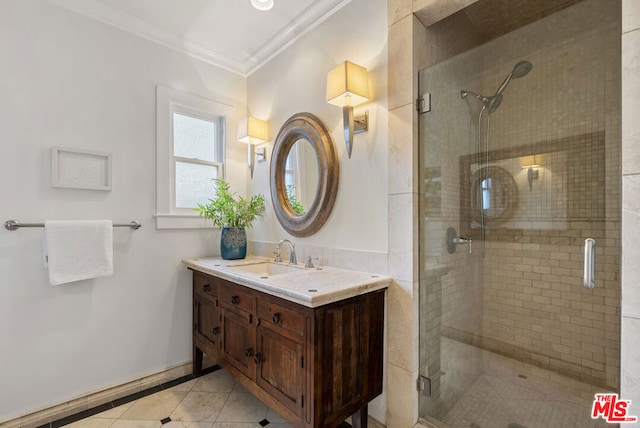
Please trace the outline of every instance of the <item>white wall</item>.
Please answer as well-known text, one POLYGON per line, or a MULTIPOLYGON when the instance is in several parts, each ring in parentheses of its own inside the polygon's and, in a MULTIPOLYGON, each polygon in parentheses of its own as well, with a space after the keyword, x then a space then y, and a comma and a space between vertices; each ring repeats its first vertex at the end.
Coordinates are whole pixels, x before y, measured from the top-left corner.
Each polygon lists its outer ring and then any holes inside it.
MULTIPOLYGON (((191 308, 190 273, 181 266, 180 259, 217 253, 217 238, 211 230, 155 230, 155 84, 161 84, 238 107, 239 116, 246 113, 246 79, 39 0, 0 1, 0 221, 15 219, 25 222, 52 219, 88 219, 105 218, 120 222, 139 220, 144 223, 141 230, 114 229, 114 274, 110 277, 51 287, 42 264, 42 229, 0 230, 0 421, 174 366, 191 360, 191 308), (50 183, 50 148, 54 145, 110 152, 113 158, 113 188, 112 192, 51 188, 50 183)), ((243 190, 246 186, 246 151, 231 138, 227 153, 227 178, 243 190)), ((229 119, 230 137, 235 136, 237 116, 229 119)))
MULTIPOLYGON (((334 209, 325 227, 309 238, 292 238, 295 243, 310 246, 387 253, 387 174, 388 168, 387 89, 386 0, 353 0, 336 14, 326 20, 249 77, 247 82, 248 106, 251 115, 268 121, 269 129, 268 162, 257 164, 249 192, 260 192, 268 196, 270 207, 269 176, 270 154, 279 129, 288 118, 297 112, 309 112, 319 117, 332 135, 340 162, 340 184, 334 209), (368 132, 356 135, 351 160, 347 157, 342 128, 342 110, 325 102, 326 76, 328 71, 347 59, 368 69, 372 101, 355 108, 356 115, 368 109, 370 117, 370 127, 368 132)), ((285 237, 291 238, 281 227, 271 209, 266 218, 255 226, 251 236, 254 241, 275 242, 285 237)))
MULTIPOLYGON (((273 250, 273 243, 283 238, 289 238, 297 245, 299 262, 303 262, 305 256, 318 256, 320 264, 386 274, 388 242, 388 150, 387 69, 387 0, 353 0, 345 7, 310 31, 303 37, 249 77, 247 81, 248 109, 251 115, 269 122, 268 162, 256 164, 253 180, 249 184, 249 193, 262 193, 267 196, 269 209, 265 218, 258 222, 250 233, 250 239, 261 245, 254 244, 254 251, 269 256, 273 250), (269 170, 273 145, 279 129, 288 118, 299 112, 309 112, 319 117, 331 133, 340 163, 340 184, 334 208, 326 224, 314 235, 304 238, 291 237, 280 225, 273 211, 269 188, 269 170), (326 73, 346 59, 367 68, 372 101, 355 108, 356 114, 369 110, 369 131, 355 136, 351 160, 347 156, 344 139, 341 109, 325 102, 326 73)), ((386 422, 386 392, 369 405, 369 414, 379 421, 386 422)))

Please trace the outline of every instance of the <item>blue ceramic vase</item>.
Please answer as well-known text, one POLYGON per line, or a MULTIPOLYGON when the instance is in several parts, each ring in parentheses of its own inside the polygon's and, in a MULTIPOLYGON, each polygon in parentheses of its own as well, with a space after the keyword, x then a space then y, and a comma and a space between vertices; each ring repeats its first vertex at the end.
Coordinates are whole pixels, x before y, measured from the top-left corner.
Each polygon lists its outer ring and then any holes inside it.
POLYGON ((221 255, 222 259, 227 260, 243 259, 246 257, 247 249, 247 238, 245 229, 241 227, 223 227, 221 233, 221 239, 220 243, 221 249, 221 255))

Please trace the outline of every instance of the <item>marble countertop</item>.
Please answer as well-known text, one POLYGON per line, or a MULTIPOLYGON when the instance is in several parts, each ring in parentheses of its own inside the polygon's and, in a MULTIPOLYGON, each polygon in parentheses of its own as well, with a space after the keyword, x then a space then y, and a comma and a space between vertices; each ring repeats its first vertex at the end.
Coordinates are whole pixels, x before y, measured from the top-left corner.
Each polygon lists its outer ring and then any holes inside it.
MULTIPOLYGON (((391 284, 391 277, 362 272, 326 267, 319 267, 307 269, 300 265, 296 265, 290 272, 269 276, 262 276, 258 274, 244 271, 238 268, 247 265, 265 263, 272 263, 269 259, 253 256, 240 260, 224 260, 212 257, 187 259, 182 261, 184 265, 193 270, 208 274, 240 284, 250 288, 312 308, 342 300, 369 292, 386 288, 391 284)), ((286 262, 275 265, 287 266, 286 262)))

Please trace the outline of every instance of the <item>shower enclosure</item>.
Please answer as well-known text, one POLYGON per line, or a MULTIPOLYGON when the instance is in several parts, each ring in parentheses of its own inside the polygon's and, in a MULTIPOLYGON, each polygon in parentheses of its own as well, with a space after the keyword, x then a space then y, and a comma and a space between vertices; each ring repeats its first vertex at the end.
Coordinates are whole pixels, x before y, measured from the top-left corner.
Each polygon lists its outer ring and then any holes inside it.
MULTIPOLYGON (((419 72, 419 92, 430 94, 431 110, 420 115, 420 356, 420 374, 426 389, 420 396, 420 418, 438 427, 610 427, 604 420, 590 418, 595 392, 619 392, 620 353, 620 14, 619 0, 584 0, 536 21, 488 40, 482 31, 471 30, 472 12, 438 27, 457 35, 450 37, 452 53, 465 43, 470 48, 419 72)), ((478 7, 490 0, 479 0, 478 7)))

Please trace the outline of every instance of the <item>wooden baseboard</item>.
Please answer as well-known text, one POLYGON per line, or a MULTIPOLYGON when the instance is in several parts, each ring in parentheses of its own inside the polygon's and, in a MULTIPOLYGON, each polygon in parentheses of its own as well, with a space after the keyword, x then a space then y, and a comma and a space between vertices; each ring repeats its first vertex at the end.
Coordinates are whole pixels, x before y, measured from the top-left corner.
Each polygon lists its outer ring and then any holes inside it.
POLYGON ((10 420, 0 422, 0 428, 28 428, 37 427, 93 408, 101 405, 162 384, 174 380, 192 373, 192 363, 188 362, 162 371, 93 393, 88 394, 69 401, 50 406, 10 420))

